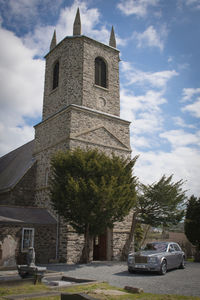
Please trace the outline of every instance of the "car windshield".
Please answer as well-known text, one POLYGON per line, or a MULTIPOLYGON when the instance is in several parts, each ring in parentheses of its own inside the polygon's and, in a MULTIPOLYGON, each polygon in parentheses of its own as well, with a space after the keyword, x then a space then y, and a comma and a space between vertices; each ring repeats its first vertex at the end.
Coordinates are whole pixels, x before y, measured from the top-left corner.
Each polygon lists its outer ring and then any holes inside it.
POLYGON ((153 250, 161 252, 165 252, 167 249, 167 244, 165 243, 148 243, 144 248, 144 250, 153 250))

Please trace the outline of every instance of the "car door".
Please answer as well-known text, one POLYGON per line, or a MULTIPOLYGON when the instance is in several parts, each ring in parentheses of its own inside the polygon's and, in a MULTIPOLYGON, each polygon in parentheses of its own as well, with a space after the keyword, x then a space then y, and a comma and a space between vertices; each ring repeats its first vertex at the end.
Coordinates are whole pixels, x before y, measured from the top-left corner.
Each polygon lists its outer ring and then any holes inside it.
POLYGON ((173 244, 173 246, 175 250, 175 261, 176 267, 179 267, 182 261, 183 256, 182 252, 180 248, 177 244, 173 244))
POLYGON ((171 269, 176 267, 176 259, 175 250, 173 246, 173 244, 171 244, 168 246, 167 261, 168 269, 171 269))

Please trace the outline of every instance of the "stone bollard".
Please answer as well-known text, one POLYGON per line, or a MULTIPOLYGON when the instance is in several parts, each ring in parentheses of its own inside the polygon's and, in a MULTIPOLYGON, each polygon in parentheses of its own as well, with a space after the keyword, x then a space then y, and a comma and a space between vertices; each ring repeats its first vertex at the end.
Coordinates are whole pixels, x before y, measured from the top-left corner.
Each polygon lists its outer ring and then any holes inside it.
POLYGON ((129 292, 134 293, 138 293, 139 294, 144 292, 142 288, 138 288, 129 286, 125 286, 124 289, 129 292))
POLYGON ((78 294, 72 294, 66 293, 62 293, 61 296, 61 300, 84 300, 84 299, 88 300, 86 299, 91 300, 96 300, 96 299, 88 295, 82 293, 78 294))

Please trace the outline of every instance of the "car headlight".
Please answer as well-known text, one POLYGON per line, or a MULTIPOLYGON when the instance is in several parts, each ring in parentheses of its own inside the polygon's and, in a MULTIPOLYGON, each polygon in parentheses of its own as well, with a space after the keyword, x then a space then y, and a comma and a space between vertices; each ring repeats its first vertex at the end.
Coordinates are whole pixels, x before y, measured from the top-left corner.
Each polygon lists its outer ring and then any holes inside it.
POLYGON ((149 257, 148 260, 149 263, 156 263, 157 262, 157 258, 155 257, 149 257))
POLYGON ((134 259, 133 256, 129 255, 128 258, 128 262, 131 263, 132 263, 134 259))

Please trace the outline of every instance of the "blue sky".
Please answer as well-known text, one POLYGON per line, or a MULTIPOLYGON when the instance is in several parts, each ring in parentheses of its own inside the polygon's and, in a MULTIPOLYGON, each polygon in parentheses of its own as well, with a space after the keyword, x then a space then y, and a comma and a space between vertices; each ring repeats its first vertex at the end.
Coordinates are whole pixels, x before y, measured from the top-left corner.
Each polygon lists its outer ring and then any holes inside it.
POLYGON ((131 144, 133 156, 140 155, 134 171, 142 183, 152 183, 160 178, 164 174, 169 175, 174 174, 174 181, 182 179, 186 181, 184 187, 189 195, 194 194, 200 196, 200 87, 200 61, 199 57, 200 41, 200 0, 88 0, 84 1, 52 0, 0 0, 0 96, 0 152, 1 156, 34 138, 34 125, 41 121, 44 77, 44 56, 48 51, 54 29, 56 29, 58 42, 68 35, 72 35, 72 27, 77 8, 80 7, 83 34, 102 42, 108 44, 111 26, 114 25, 117 42, 117 47, 120 51, 120 77, 121 117, 131 121, 131 144))

